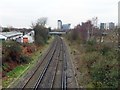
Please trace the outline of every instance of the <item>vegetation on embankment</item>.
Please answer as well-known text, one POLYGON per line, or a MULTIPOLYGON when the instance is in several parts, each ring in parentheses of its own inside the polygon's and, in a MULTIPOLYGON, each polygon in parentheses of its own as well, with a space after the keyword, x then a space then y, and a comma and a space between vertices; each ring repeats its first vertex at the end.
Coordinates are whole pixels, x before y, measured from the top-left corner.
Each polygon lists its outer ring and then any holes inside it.
POLYGON ((82 86, 86 88, 118 88, 119 80, 119 75, 118 71, 119 67, 118 60, 118 52, 115 47, 111 44, 95 42, 97 41, 94 39, 92 39, 88 41, 84 41, 79 37, 79 33, 76 34, 74 31, 70 31, 65 37, 66 37, 66 40, 71 49, 71 54, 73 55, 74 59, 73 61, 77 71, 77 75, 78 81, 80 86, 82 86))
POLYGON ((21 77, 26 71, 34 65, 38 63, 37 62, 39 59, 44 49, 47 48, 52 39, 48 32, 49 30, 50 29, 45 27, 46 22, 46 18, 40 18, 42 19, 38 19, 38 21, 32 26, 34 31, 35 31, 34 39, 35 39, 34 43, 18 43, 15 41, 11 40, 7 41, 3 41, 2 46, 2 75, 3 83, 3 87, 8 87, 13 82, 17 79, 21 77))
MULTIPOLYGON (((3 70, 2 69, 3 77, 3 82, 2 80, 3 84, 3 87, 8 87, 12 82, 16 81, 16 79, 20 78, 23 74, 24 76, 24 73, 35 65, 41 56, 44 51, 49 45, 49 44, 53 39, 53 37, 51 38, 47 41, 47 44, 39 46, 40 47, 35 47, 35 45, 33 44, 20 45, 19 43, 17 46, 20 47, 18 46, 19 44, 22 50, 22 54, 21 52, 22 55, 21 55, 14 60, 10 58, 12 57, 8 55, 9 48, 8 50, 7 48, 7 51, 2 50, 4 51, 3 58, 2 68, 3 70), (6 54, 7 52, 7 56, 5 56, 6 54), (19 61, 19 62, 17 61, 18 59, 19 61)), ((10 40, 9 44, 11 42, 10 40)), ((3 46, 5 45, 4 43, 3 46)), ((12 51, 11 49, 10 52, 12 51)), ((14 43, 16 43, 15 41, 14 43)), ((12 42, 13 44, 13 41, 12 42)))

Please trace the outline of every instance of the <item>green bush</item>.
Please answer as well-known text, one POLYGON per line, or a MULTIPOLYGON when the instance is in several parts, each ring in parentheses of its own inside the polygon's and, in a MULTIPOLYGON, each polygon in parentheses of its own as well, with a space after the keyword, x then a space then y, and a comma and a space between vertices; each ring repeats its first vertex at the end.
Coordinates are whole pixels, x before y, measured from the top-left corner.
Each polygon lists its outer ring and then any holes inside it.
POLYGON ((2 50, 3 56, 5 58, 2 58, 6 61, 7 59, 8 61, 11 60, 19 62, 19 58, 22 52, 22 50, 20 44, 16 43, 18 42, 12 41, 7 41, 3 42, 3 44, 2 48, 3 46, 3 52, 2 50))
MULTIPOLYGON (((29 63, 27 62, 31 59, 29 57, 22 54, 22 49, 20 44, 14 41, 6 41, 8 42, 4 42, 3 45, 3 62, 10 61, 10 60, 14 61, 18 63, 29 63)), ((28 45, 27 44, 27 46, 28 46, 28 45)))
POLYGON ((92 65, 92 66, 90 70, 91 73, 90 73, 96 87, 98 86, 103 87, 118 87, 118 82, 119 78, 118 73, 118 64, 117 59, 113 58, 115 59, 107 60, 109 59, 103 56, 102 57, 104 58, 98 59, 100 61, 98 61, 92 65), (102 85, 98 85, 98 81, 99 83, 102 85))
POLYGON ((99 61, 100 55, 101 57, 100 53, 96 52, 92 52, 90 53, 86 53, 84 57, 83 55, 83 59, 84 59, 86 63, 88 68, 90 68, 94 62, 95 63, 98 59, 99 61))
POLYGON ((96 45, 96 41, 94 40, 90 40, 86 42, 88 46, 89 45, 92 46, 96 45))
POLYGON ((20 59, 20 63, 27 63, 31 61, 31 58, 27 56, 23 55, 21 55, 20 59))
POLYGON ((109 51, 111 50, 111 47, 104 45, 102 45, 102 47, 100 51, 102 55, 106 55, 108 52, 109 51))
POLYGON ((87 41, 85 46, 86 50, 86 52, 90 52, 97 51, 97 47, 96 49, 97 45, 95 40, 89 40, 91 41, 87 41))
POLYGON ((8 64, 4 63, 4 65, 2 62, 2 69, 4 70, 8 68, 9 68, 8 64))
POLYGON ((99 45, 100 47, 101 48, 96 48, 96 44, 95 43, 97 42, 89 41, 88 41, 85 47, 86 49, 86 53, 83 57, 84 61, 85 60, 87 67, 90 72, 90 74, 92 81, 92 85, 94 85, 94 87, 98 88, 102 87, 101 88, 105 87, 110 88, 114 88, 116 87, 117 89, 118 85, 119 78, 118 75, 118 63, 117 58, 118 60, 118 55, 117 51, 114 50, 114 49, 107 45, 101 44, 103 45, 99 45))

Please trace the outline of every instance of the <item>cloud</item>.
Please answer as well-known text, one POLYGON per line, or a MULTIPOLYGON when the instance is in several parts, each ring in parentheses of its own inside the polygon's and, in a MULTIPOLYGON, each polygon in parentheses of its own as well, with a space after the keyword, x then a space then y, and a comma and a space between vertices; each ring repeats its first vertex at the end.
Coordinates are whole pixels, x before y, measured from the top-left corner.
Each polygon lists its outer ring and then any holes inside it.
POLYGON ((0 7, 0 17, 2 18, 0 24, 4 26, 11 25, 15 26, 16 27, 29 27, 32 21, 34 21, 39 18, 44 16, 47 17, 48 17, 48 25, 53 26, 51 27, 56 27, 57 25, 57 20, 60 19, 64 22, 62 23, 71 23, 74 25, 83 21, 85 21, 92 18, 92 17, 96 16, 99 18, 99 22, 108 22, 110 21, 117 22, 117 4, 119 0, 82 0, 1 0, 0 7))

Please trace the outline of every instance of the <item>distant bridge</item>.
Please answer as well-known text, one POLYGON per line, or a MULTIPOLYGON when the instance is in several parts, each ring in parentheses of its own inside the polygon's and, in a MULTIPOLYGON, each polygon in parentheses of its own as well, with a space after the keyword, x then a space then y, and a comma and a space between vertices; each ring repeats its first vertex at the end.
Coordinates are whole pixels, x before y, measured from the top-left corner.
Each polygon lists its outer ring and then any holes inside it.
POLYGON ((66 34, 66 32, 49 32, 49 34, 54 35, 59 35, 66 34))

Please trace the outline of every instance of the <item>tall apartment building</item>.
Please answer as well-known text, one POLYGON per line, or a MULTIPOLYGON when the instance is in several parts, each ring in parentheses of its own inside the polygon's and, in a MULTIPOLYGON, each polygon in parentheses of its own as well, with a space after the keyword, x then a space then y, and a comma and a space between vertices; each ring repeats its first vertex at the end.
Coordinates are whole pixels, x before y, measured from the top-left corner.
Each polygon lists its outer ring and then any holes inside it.
POLYGON ((65 31, 69 30, 71 25, 72 24, 63 24, 62 26, 62 30, 65 31))
POLYGON ((109 30, 113 30, 115 27, 115 23, 111 22, 109 24, 109 30))
POLYGON ((58 20, 58 30, 61 30, 62 28, 62 21, 60 20, 58 20))
POLYGON ((106 27, 106 23, 100 23, 100 30, 104 30, 108 27, 106 27))

